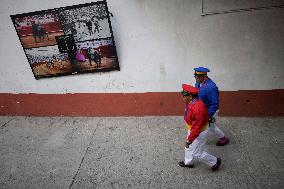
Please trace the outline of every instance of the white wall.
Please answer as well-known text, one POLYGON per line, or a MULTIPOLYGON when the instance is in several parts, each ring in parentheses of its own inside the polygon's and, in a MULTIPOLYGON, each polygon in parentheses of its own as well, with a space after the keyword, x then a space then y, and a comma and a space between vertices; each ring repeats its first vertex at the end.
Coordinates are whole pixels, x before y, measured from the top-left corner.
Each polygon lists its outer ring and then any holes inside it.
POLYGON ((201 16, 201 5, 199 0, 107 0, 110 12, 115 16, 111 19, 117 48, 121 71, 116 71, 104 73, 94 73, 35 80, 9 15, 91 2, 91 0, 24 0, 0 0, 0 93, 93 93, 116 92, 169 92, 180 91, 180 84, 184 82, 194 83, 193 68, 199 65, 209 67, 212 71, 211 76, 219 86, 220 90, 241 90, 284 89, 284 9, 263 10, 259 11, 227 14, 203 17, 201 16))

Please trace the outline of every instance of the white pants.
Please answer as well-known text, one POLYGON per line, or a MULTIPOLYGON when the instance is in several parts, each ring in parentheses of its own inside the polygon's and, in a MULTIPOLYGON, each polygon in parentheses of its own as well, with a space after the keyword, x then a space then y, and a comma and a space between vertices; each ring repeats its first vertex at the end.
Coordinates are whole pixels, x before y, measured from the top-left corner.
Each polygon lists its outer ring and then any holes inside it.
MULTIPOLYGON (((217 160, 217 158, 216 157, 209 154, 203 150, 203 148, 207 140, 209 130, 207 128, 205 131, 201 132, 197 138, 195 139, 191 145, 189 145, 189 148, 185 148, 185 159, 184 163, 187 165, 193 164, 194 157, 195 158, 199 159, 203 162, 212 167, 212 166, 216 164, 217 160)), ((190 131, 188 131, 188 136, 190 135, 190 131)))
MULTIPOLYGON (((221 129, 216 125, 216 122, 214 123, 210 123, 209 129, 211 133, 212 132, 216 137, 220 138, 219 139, 224 137, 225 135, 221 129)), ((216 118, 218 114, 218 110, 219 111, 218 109, 213 116, 215 120, 216 121, 217 121, 217 118, 216 118)))

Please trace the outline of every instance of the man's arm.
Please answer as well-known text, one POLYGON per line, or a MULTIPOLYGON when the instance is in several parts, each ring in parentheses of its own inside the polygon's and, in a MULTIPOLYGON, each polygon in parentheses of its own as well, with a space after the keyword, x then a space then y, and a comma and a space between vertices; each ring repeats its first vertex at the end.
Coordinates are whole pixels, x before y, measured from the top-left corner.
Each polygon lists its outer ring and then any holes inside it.
POLYGON ((211 90, 210 88, 210 103, 208 109, 209 117, 212 117, 219 108, 219 92, 216 88, 212 88, 211 90))
POLYGON ((190 134, 187 139, 191 144, 199 135, 201 131, 202 126, 202 122, 203 118, 201 113, 199 112, 193 112, 192 115, 191 120, 192 118, 192 124, 190 132, 190 134))

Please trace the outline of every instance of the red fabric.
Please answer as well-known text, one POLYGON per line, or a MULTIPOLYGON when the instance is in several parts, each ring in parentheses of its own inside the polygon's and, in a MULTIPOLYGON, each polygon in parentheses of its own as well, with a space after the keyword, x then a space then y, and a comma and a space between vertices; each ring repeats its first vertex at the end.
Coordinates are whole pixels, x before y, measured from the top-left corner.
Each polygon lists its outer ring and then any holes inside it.
POLYGON ((201 132, 201 128, 208 123, 208 119, 209 119, 208 115, 208 111, 206 106, 200 99, 196 99, 195 102, 192 102, 187 105, 188 112, 187 110, 185 117, 185 121, 188 125, 192 125, 191 126, 190 134, 187 139, 191 142, 192 142, 198 137, 201 132))
POLYGON ((193 94, 197 94, 199 91, 199 89, 190 85, 184 84, 182 84, 182 86, 183 90, 189 93, 193 94))

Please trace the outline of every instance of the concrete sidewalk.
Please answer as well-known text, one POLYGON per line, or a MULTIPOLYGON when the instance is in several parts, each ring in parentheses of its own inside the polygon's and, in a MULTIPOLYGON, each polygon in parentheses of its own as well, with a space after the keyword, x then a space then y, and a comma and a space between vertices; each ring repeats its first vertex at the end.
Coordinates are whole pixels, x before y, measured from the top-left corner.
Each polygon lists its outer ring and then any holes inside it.
POLYGON ((204 164, 197 161, 193 169, 179 167, 178 162, 183 158, 186 133, 182 117, 128 117, 124 118, 62 117, 0 117, 0 188, 148 188, 211 188, 284 188, 284 118, 219 118, 218 123, 230 139, 229 145, 222 147, 215 146, 216 139, 211 135, 206 146, 208 152, 222 158, 221 168, 216 173, 204 164))

